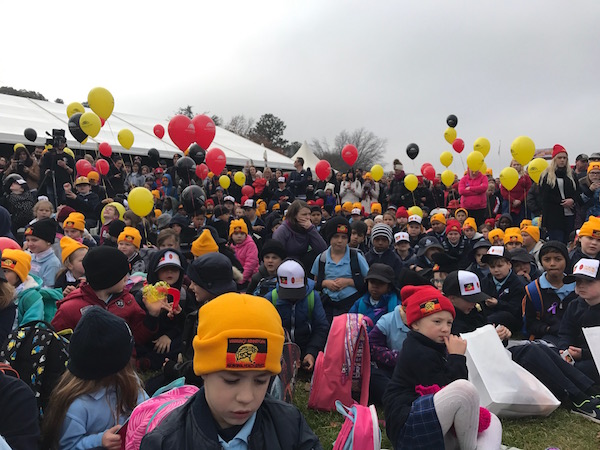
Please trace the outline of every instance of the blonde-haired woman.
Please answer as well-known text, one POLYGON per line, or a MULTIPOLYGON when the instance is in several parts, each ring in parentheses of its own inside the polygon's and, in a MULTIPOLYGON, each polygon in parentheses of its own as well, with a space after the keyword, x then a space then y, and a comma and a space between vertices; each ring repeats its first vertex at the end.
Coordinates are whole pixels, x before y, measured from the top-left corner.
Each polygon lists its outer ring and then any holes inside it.
POLYGON ((523 219, 528 218, 528 212, 526 206, 526 199, 528 192, 532 185, 532 182, 529 176, 525 173, 521 164, 513 159, 510 166, 516 170, 520 176, 516 186, 510 191, 506 190, 505 186, 501 186, 501 195, 506 200, 507 204, 510 203, 506 212, 510 212, 514 224, 519 224, 523 219))
POLYGON ((567 152, 563 146, 556 144, 553 148, 552 159, 548 167, 542 174, 540 180, 540 198, 542 205, 542 226, 546 228, 550 240, 558 240, 565 243, 570 232, 574 230, 575 210, 576 203, 581 203, 581 195, 579 184, 569 164, 567 152))

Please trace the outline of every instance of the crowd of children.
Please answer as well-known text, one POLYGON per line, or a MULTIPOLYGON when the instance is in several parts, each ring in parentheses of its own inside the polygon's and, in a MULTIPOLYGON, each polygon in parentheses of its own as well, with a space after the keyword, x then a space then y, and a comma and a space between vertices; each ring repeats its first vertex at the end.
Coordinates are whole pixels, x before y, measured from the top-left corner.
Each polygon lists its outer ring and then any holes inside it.
MULTIPOLYGON (((36 321, 49 322, 55 331, 69 336, 69 359, 46 404, 41 405, 0 371, 0 404, 11 404, 8 392, 18 392, 21 405, 11 421, 0 422, 0 449, 4 439, 12 448, 119 449, 126 434, 121 428, 135 407, 164 386, 181 377, 202 389, 141 441, 141 449, 192 448, 192 442, 205 442, 207 448, 321 448, 318 440, 297 408, 266 395, 272 377, 280 372, 284 339, 299 346, 302 370, 311 374, 319 352, 324 350, 332 320, 343 313, 362 314, 368 326, 371 360, 370 402, 384 408, 387 432, 394 448, 499 448, 503 430, 497 417, 479 408, 479 393, 469 381, 465 355, 467 343, 458 335, 491 323, 517 362, 540 380, 572 411, 600 423, 600 376, 581 328, 600 326, 600 219, 590 214, 568 241, 552 240, 542 221, 503 192, 489 175, 471 171, 445 192, 439 184, 420 179, 419 195, 407 195, 402 164, 396 160, 389 181, 375 182, 369 172, 351 170, 317 183, 300 159, 291 174, 268 171, 268 178, 255 169, 247 174, 254 196, 216 186, 212 177, 198 183, 205 189, 200 202, 186 200, 177 171, 143 179, 155 198, 155 208, 147 217, 138 218, 122 199, 108 198, 92 177, 79 176, 64 185, 64 200, 55 205, 43 197, 29 207, 33 215, 23 222, 21 215, 0 212, 1 237, 0 306, 0 344, 11 341, 19 331, 36 321), (40 416, 42 428, 30 424, 28 431, 18 428, 19 414, 40 416), (515 345, 517 335, 537 345, 515 345), (140 373, 152 370, 154 375, 142 383, 140 373)), ((6 185, 12 206, 29 191, 17 178, 6 185)), ((524 203, 532 182, 524 180, 520 197, 524 203)))

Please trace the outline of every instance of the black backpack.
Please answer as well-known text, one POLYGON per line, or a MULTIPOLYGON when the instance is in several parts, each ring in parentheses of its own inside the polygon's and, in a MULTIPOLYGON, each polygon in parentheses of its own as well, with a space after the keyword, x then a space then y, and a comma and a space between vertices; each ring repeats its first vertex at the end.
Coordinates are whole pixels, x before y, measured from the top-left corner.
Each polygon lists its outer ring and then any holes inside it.
POLYGON ((50 396, 59 379, 65 371, 69 356, 68 348, 69 340, 58 334, 50 323, 42 321, 33 321, 23 325, 9 335, 0 349, 0 360, 6 360, 11 366, 30 387, 34 392, 40 412, 40 418, 48 404, 50 396))
MULTIPOLYGON (((353 279, 357 293, 363 293, 366 289, 366 285, 359 266, 358 257, 359 250, 350 247, 350 265, 353 279)), ((315 290, 322 291, 322 284, 325 278, 326 250, 319 255, 318 272, 315 282, 315 290)))

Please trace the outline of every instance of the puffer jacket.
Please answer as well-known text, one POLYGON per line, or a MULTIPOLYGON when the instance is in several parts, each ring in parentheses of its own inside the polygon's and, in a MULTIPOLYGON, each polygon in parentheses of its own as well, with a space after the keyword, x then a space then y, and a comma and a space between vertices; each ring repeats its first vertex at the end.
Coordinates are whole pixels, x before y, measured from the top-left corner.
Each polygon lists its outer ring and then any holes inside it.
POLYGON ((328 247, 323 238, 314 226, 307 230, 294 227, 286 219, 279 228, 273 233, 273 238, 281 242, 285 247, 288 257, 303 257, 309 251, 309 247, 317 253, 325 251, 328 247))
POLYGON ((246 235, 246 239, 240 244, 232 244, 232 248, 234 249, 236 258, 239 260, 243 267, 243 275, 242 284, 250 281, 252 277, 258 270, 259 265, 258 254, 258 250, 254 241, 249 235, 246 235))
POLYGON ((47 306, 40 292, 43 282, 39 277, 30 274, 17 288, 15 293, 16 299, 15 303, 18 305, 18 325, 20 326, 31 321, 51 319, 54 315, 56 308, 55 303, 63 298, 62 289, 46 289, 47 296, 52 299, 47 306))
POLYGON ((488 186, 488 181, 487 176, 479 172, 473 179, 469 173, 461 178, 458 189, 461 196, 460 201, 461 207, 462 207, 468 210, 474 210, 485 209, 487 206, 487 196, 486 194, 488 186))

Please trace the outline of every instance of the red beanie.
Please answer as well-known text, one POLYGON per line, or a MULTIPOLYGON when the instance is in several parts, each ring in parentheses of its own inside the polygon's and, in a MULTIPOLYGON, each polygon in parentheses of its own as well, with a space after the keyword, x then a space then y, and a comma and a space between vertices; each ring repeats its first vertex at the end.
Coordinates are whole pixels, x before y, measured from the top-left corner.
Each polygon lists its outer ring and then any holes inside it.
POLYGON ((492 218, 490 218, 485 220, 485 224, 487 224, 491 226, 492 228, 496 226, 495 225, 496 220, 492 218))
POLYGON ((396 218, 398 218, 403 217, 408 219, 409 215, 407 209, 403 206, 399 208, 398 209, 396 213, 396 218))
POLYGON ((409 285, 401 288, 402 305, 406 314, 407 324, 409 327, 415 322, 422 318, 436 313, 442 311, 449 311, 454 319, 456 314, 454 307, 448 298, 442 295, 440 291, 432 286, 415 286, 409 285))
POLYGON ((447 234, 451 231, 456 231, 460 233, 461 233, 462 228, 461 224, 458 220, 452 219, 453 220, 448 220, 446 227, 446 234, 447 234))
POLYGON ((552 158, 556 157, 558 154, 563 153, 567 154, 567 152, 565 148, 561 145, 559 144, 557 144, 553 146, 552 158))

